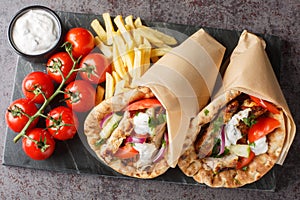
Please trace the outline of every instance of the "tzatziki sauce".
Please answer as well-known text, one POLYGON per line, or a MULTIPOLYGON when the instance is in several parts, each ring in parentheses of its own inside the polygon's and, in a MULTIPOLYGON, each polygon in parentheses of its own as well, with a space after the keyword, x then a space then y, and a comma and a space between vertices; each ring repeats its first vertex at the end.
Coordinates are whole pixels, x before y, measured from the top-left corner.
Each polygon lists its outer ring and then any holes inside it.
POLYGON ((144 135, 148 133, 150 133, 150 129, 148 124, 149 118, 150 117, 147 113, 139 112, 138 114, 134 116, 133 121, 134 126, 134 130, 137 134, 141 134, 144 135))
POLYGON ((254 155, 259 155, 267 152, 268 150, 268 145, 266 136, 263 137, 259 139, 254 142, 254 143, 255 144, 250 146, 251 150, 256 154, 254 155))
POLYGON ((16 47, 23 53, 30 55, 38 55, 44 53, 50 49, 55 46, 59 39, 59 25, 57 21, 51 14, 46 11, 37 9, 32 9, 20 16, 16 21, 13 27, 12 34, 12 38, 16 47))
POLYGON ((236 145, 237 141, 242 138, 242 135, 240 130, 239 130, 237 126, 238 126, 240 120, 243 120, 243 118, 247 118, 251 110, 252 109, 248 108, 247 109, 240 111, 234 115, 233 116, 230 120, 225 127, 226 138, 225 141, 225 146, 229 146, 232 144, 236 145))

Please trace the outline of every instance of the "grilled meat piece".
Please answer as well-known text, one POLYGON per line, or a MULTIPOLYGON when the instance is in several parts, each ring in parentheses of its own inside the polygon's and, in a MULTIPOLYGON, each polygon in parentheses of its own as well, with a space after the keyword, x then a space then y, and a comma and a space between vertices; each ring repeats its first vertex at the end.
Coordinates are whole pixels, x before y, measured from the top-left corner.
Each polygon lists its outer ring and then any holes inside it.
POLYGON ((219 133, 218 132, 214 132, 213 127, 214 126, 209 126, 203 133, 199 139, 195 142, 195 148, 199 158, 201 158, 200 159, 211 155, 213 148, 215 144, 215 138, 217 138, 219 133))
POLYGON ((259 106, 253 106, 255 107, 251 107, 251 110, 250 117, 251 115, 254 116, 255 119, 263 115, 263 114, 268 110, 264 108, 259 106))
POLYGON ((238 156, 237 156, 233 154, 228 154, 230 155, 225 155, 224 157, 220 158, 216 158, 208 157, 204 159, 203 160, 204 163, 216 173, 221 171, 222 169, 229 168, 235 168, 238 161, 238 156))
POLYGON ((113 154, 115 154, 123 142, 124 138, 125 140, 127 136, 129 136, 133 129, 132 119, 130 117, 130 113, 127 111, 126 111, 123 116, 123 117, 118 126, 112 133, 108 140, 107 140, 106 144, 103 145, 101 149, 101 153, 105 159, 109 162, 113 154))
POLYGON ((235 100, 231 102, 226 106, 224 116, 224 123, 227 123, 236 112, 238 110, 239 106, 239 102, 236 100, 235 100))

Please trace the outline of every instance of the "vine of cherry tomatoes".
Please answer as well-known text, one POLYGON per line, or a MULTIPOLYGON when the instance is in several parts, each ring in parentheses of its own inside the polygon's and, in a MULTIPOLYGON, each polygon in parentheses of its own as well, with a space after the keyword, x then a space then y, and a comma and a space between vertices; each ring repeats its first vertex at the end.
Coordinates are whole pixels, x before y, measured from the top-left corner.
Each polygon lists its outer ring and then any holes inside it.
POLYGON ((93 35, 89 30, 80 27, 70 29, 66 35, 64 47, 65 51, 56 53, 50 57, 47 63, 46 73, 39 71, 32 72, 26 75, 22 83, 22 90, 25 97, 13 101, 9 106, 5 114, 6 123, 10 129, 17 133, 14 139, 15 142, 22 138, 22 148, 26 155, 35 160, 43 160, 49 157, 53 154, 55 147, 55 140, 67 140, 72 138, 76 135, 79 124, 78 118, 75 112, 88 112, 95 104, 95 90, 93 84, 98 84, 105 81, 105 72, 110 72, 111 68, 108 59, 99 53, 91 53, 95 45, 93 35), (64 104, 51 109, 48 113, 44 113, 47 107, 58 94, 64 94, 64 104), (37 127, 37 122, 43 118, 45 121, 45 127, 37 127), (77 80, 76 78, 78 71, 83 80, 77 80))

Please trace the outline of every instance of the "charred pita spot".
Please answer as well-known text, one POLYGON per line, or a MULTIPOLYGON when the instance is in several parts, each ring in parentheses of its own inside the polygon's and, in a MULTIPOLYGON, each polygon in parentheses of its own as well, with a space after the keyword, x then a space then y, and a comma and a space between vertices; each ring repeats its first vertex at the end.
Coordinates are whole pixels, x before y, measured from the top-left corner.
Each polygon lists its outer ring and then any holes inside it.
POLYGON ((182 154, 184 155, 181 155, 180 159, 185 160, 188 156, 186 154, 182 154))

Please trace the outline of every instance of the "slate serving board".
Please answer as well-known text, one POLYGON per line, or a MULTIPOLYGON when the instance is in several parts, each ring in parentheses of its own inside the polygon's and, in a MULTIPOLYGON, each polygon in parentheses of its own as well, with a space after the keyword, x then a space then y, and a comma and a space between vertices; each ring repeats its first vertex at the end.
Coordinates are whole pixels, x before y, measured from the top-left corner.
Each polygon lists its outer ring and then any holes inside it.
MULTIPOLYGON (((132 179, 114 171, 100 162, 89 147, 83 132, 83 122, 87 114, 86 112, 78 115, 81 122, 81 126, 77 134, 74 139, 67 141, 57 141, 55 152, 49 159, 42 161, 35 161, 27 157, 24 153, 21 146, 21 141, 15 144, 13 142, 16 133, 7 128, 3 159, 4 165, 21 167, 72 173, 82 173, 97 174, 103 176, 125 178, 132 179)), ((18 60, 12 99, 13 100, 23 97, 21 85, 23 78, 29 73, 33 71, 45 71, 45 64, 41 63, 31 63, 19 57, 18 60)), ((223 63, 225 65, 228 58, 238 41, 241 31, 234 31, 203 27, 208 33, 226 47, 226 50, 223 63)), ((193 26, 154 22, 144 22, 149 26, 154 27, 162 31, 175 36, 180 43, 189 36, 198 30, 202 26, 193 26)), ((57 11, 67 31, 70 27, 84 27, 89 29, 95 34, 91 29, 90 22, 96 18, 103 22, 101 16, 90 14, 83 14, 63 12, 57 11)), ((260 35, 267 42, 267 48, 266 50, 278 80, 279 79, 281 50, 280 52, 281 41, 278 37, 267 35, 260 35)), ((164 174, 150 181, 161 181, 204 186, 196 182, 191 178, 184 175, 179 168, 170 169, 164 174)), ((273 169, 257 182, 241 187, 247 189, 252 189, 274 191, 276 187, 276 181, 275 170, 273 169)), ((47 110, 49 110, 57 105, 58 100, 54 100, 54 103, 48 106, 47 110)), ((43 127, 43 121, 38 124, 43 127)))

